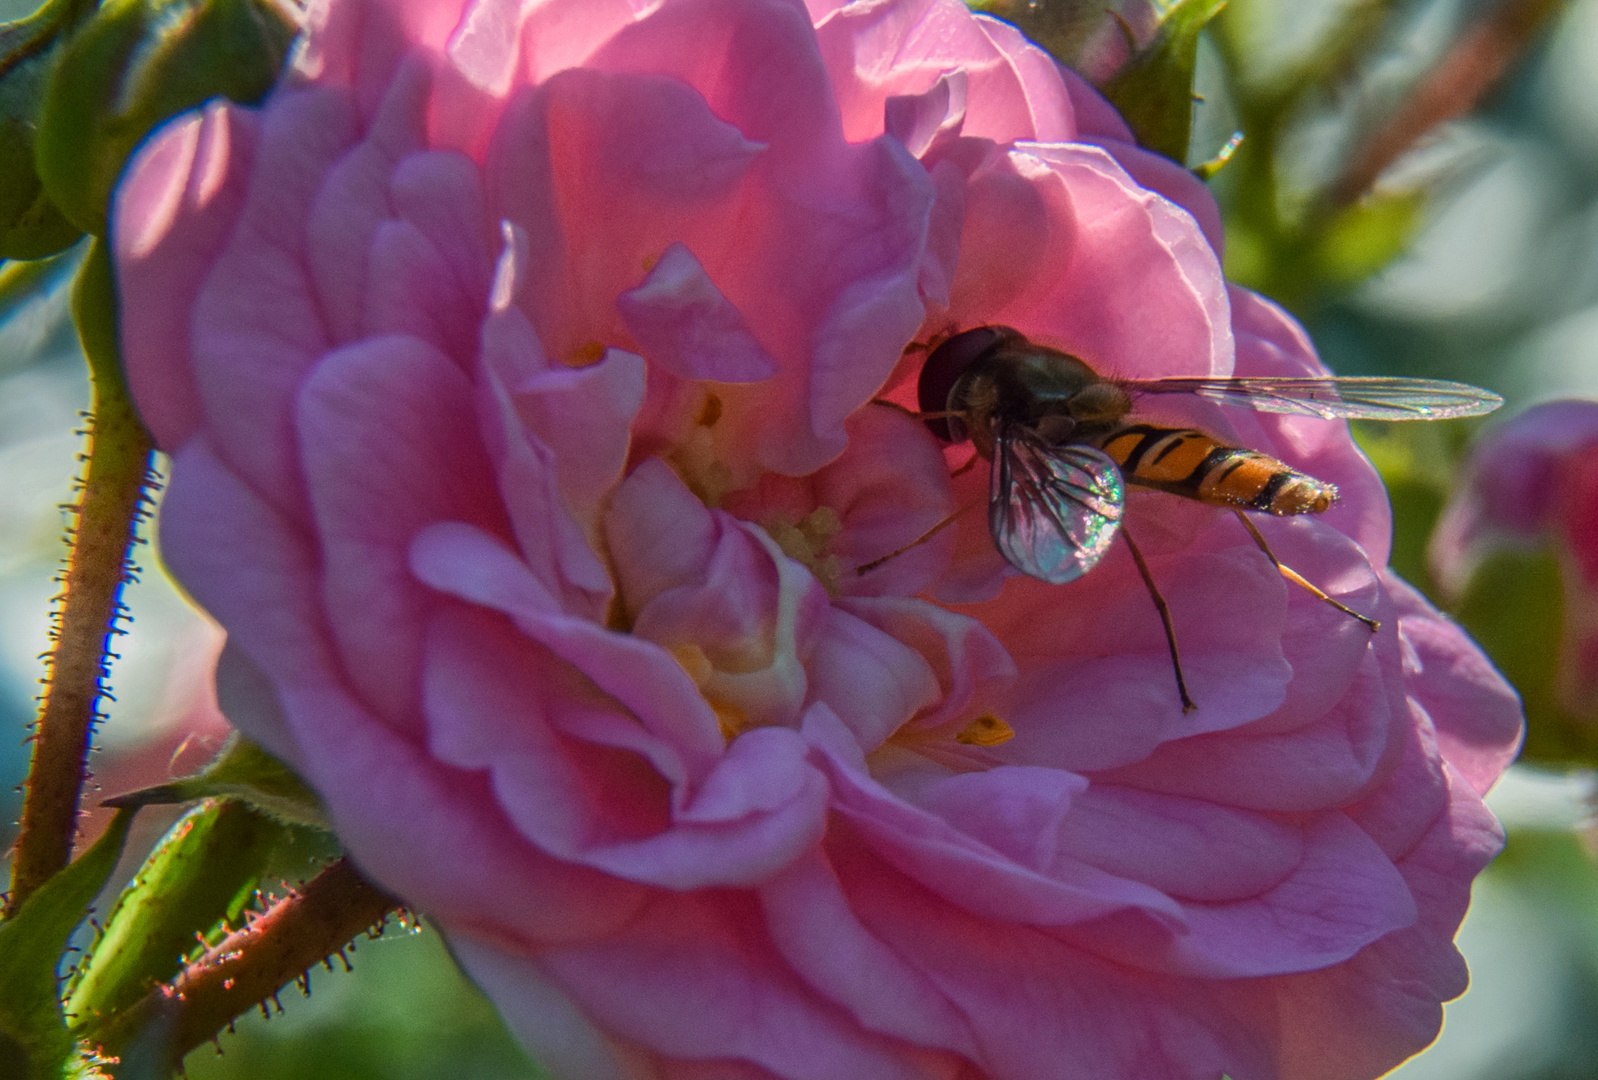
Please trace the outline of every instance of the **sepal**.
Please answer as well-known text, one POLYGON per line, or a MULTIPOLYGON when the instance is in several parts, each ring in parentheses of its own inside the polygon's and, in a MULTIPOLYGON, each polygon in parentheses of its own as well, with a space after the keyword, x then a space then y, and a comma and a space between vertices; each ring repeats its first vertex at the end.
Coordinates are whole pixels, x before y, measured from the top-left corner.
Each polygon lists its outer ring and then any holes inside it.
POLYGON ((209 798, 237 799, 284 824, 331 831, 321 804, 314 793, 298 776, 255 744, 235 733, 215 760, 199 772, 172 782, 126 793, 104 801, 104 806, 123 807, 180 803, 209 798))
POLYGON ((11 1062, 0 1056, 0 1062, 21 1067, 4 1075, 32 1080, 57 1080, 76 1054, 58 992, 58 968, 71 936, 118 861, 135 810, 120 809, 99 839, 70 865, 37 889, 0 928, 0 1047, 0 1055, 10 1054, 11 1062))
POLYGON ((1140 145, 1185 165, 1192 126, 1194 73, 1196 68, 1199 32, 1225 7, 1225 0, 1180 0, 1164 11, 1153 39, 1101 87, 1132 129, 1140 145))
POLYGON ((75 225, 87 232, 104 235, 110 196, 130 155, 151 131, 166 120, 221 95, 245 105, 259 101, 275 82, 297 29, 270 0, 110 0, 66 42, 46 87, 36 149, 37 167, 47 193, 75 225))
POLYGON ((0 259, 39 259, 59 252, 76 241, 82 232, 61 214, 45 191, 35 167, 35 138, 43 93, 58 55, 60 41, 71 13, 71 0, 50 0, 29 16, 0 26, 0 259))
POLYGON ((75 1032, 93 1026, 98 1018, 125 1009, 144 996, 151 984, 172 978, 200 940, 209 941, 237 922, 254 895, 267 861, 285 835, 287 827, 235 800, 210 800, 192 809, 169 830, 122 893, 101 934, 79 968, 68 990, 66 1006, 69 1025, 75 1032))

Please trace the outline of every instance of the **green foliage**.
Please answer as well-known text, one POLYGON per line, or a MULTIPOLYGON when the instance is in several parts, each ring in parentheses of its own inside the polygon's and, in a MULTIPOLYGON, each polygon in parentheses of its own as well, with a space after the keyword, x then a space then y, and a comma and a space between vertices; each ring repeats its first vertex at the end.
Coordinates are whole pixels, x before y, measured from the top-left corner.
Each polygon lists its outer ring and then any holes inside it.
POLYGON ((1478 566, 1461 597, 1442 596, 1427 567, 1426 552, 1434 527, 1454 487, 1471 432, 1479 429, 1480 421, 1466 420, 1398 425, 1357 425, 1355 430, 1361 445, 1383 476, 1391 500, 1394 525, 1391 568, 1450 613, 1477 642, 1521 695, 1528 723, 1522 761, 1556 767, 1598 767, 1598 728, 1565 710, 1558 693, 1567 596, 1559 560, 1551 546, 1496 552, 1478 566))
POLYGON ((1137 136, 1139 144, 1181 163, 1186 163, 1192 124, 1193 85, 1200 31, 1224 8, 1226 0, 1179 0, 1163 13, 1155 38, 1100 88, 1116 106, 1137 136))
POLYGON ((1104 0, 971 0, 970 7, 1004 20, 1019 28, 1027 37, 1064 63, 1075 64, 1090 36, 1105 16, 1107 6, 1104 0))
POLYGON ((50 0, 29 17, 0 26, 0 258, 33 259, 48 256, 71 245, 82 233, 62 216, 44 190, 35 168, 34 150, 37 118, 45 86, 58 54, 58 39, 71 13, 72 0, 50 0))
POLYGON ((56 1080, 75 1051, 65 1022, 57 986, 59 963, 73 931, 85 917, 89 905, 116 866, 134 811, 120 810, 97 842, 25 901, 14 916, 0 925, 0 1031, 6 1038, 0 1045, 0 1062, 7 1055, 22 1060, 23 1070, 4 1074, 30 1080, 56 1080))
POLYGON ((1393 0, 1354 0, 1342 5, 1312 47, 1302 48, 1290 61, 1269 63, 1257 40, 1264 17, 1265 0, 1235 0, 1210 26, 1224 59, 1233 102, 1245 138, 1215 187, 1226 225, 1225 267, 1228 278, 1272 297, 1302 315, 1351 290, 1398 258, 1414 240, 1433 192, 1424 186, 1345 201, 1332 195, 1338 177, 1328 176, 1300 191, 1285 179, 1293 133, 1314 108, 1351 89, 1349 84, 1397 12, 1393 0))
POLYGON ((1565 619, 1566 597, 1557 558, 1547 549, 1535 551, 1503 551, 1490 556, 1476 571, 1455 613, 1459 622, 1474 637, 1521 694, 1527 717, 1527 733, 1522 761, 1558 766, 1598 766, 1598 730, 1564 711, 1557 690, 1565 619))
POLYGON ((186 955, 197 949, 196 934, 216 938, 218 929, 238 920, 260 881, 262 872, 285 827, 237 801, 209 801, 191 810, 170 829, 123 892, 97 941, 79 968, 65 1005, 73 1029, 92 1029, 96 1018, 130 1006, 154 984, 176 976, 186 955))
POLYGON ((104 234, 110 196, 130 154, 163 121, 220 95, 245 104, 256 102, 273 86, 295 31, 276 7, 264 0, 110 0, 66 42, 45 91, 36 151, 38 169, 47 193, 71 221, 87 233, 104 234))
POLYGON ((290 770, 249 740, 234 734, 218 757, 200 772, 170 783, 143 789, 106 800, 106 806, 135 806, 180 803, 209 798, 227 798, 238 799, 285 824, 326 830, 328 825, 320 803, 314 793, 290 770))
POLYGON ((1379 471, 1389 494, 1393 518, 1393 539, 1389 565, 1400 576, 1426 594, 1435 603, 1445 603, 1433 581, 1427 563, 1427 548, 1432 532, 1454 486, 1470 437, 1482 424, 1477 418, 1456 420, 1398 424, 1356 423, 1351 427, 1357 441, 1379 471))
POLYGON ((1374 195, 1338 211, 1319 224, 1315 244, 1311 249, 1317 261, 1313 271, 1322 286, 1341 291, 1360 284, 1401 256, 1419 231, 1426 202, 1425 193, 1413 190, 1384 195, 1374 195))

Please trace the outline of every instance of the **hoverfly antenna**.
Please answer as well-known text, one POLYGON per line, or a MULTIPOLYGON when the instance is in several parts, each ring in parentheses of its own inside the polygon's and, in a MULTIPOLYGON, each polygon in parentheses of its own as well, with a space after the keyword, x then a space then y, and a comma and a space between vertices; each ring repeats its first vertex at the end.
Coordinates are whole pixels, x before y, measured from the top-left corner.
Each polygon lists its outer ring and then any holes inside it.
MULTIPOLYGON (((959 377, 970 364, 1016 332, 1002 326, 980 326, 954 335, 932 349, 921 371, 918 384, 919 410, 924 413, 945 413, 949 408, 949 395, 959 377)), ((947 443, 956 441, 945 416, 924 421, 935 436, 947 443)))

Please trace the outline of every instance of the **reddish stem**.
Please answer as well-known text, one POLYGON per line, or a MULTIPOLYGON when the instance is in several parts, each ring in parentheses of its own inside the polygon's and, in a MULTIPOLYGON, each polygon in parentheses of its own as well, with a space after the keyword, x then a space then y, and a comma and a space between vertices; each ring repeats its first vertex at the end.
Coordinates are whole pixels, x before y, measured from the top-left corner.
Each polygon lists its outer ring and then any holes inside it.
POLYGON ((398 902, 362 880, 347 859, 340 859, 295 893, 290 894, 194 961, 170 984, 156 988, 139 1001, 84 1036, 112 1057, 123 1053, 146 1029, 158 1024, 165 1029, 167 1064, 175 1069, 189 1051, 212 1039, 237 1017, 275 996, 285 985, 304 976, 310 967, 341 951, 352 938, 381 924, 398 902))
POLYGON ((1492 89, 1530 45, 1550 16, 1561 7, 1561 0, 1505 0, 1462 35, 1431 73, 1418 85, 1395 114, 1362 146, 1327 193, 1327 201, 1334 206, 1347 206, 1363 196, 1386 168, 1436 126, 1470 111, 1492 89))
POLYGON ((75 838, 91 732, 104 686, 107 647, 121 609, 120 597, 127 574, 127 559, 149 476, 151 444, 113 365, 110 374, 97 364, 88 471, 75 512, 76 524, 48 662, 47 684, 33 739, 33 753, 5 913, 13 913, 28 896, 69 862, 75 838))

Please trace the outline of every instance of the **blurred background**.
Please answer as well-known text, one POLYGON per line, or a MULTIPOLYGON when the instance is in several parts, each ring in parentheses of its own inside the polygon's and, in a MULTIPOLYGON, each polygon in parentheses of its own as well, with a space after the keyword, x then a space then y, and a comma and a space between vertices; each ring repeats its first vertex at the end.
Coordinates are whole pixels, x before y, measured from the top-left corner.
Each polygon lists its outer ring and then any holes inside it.
MULTIPOLYGON (((1335 372, 1453 378, 1493 388, 1509 402, 1489 429, 1550 398, 1598 398, 1598 0, 1233 0, 1199 37, 1190 165, 1221 155, 1237 129, 1247 136, 1211 181, 1228 223, 1228 274, 1288 305, 1304 322, 1335 372), (1371 153, 1460 60, 1474 33, 1503 72, 1463 116, 1432 128, 1390 164, 1371 153)), ((1598 1077, 1598 869, 1591 838, 1597 717, 1559 696, 1566 619, 1598 599, 1572 587, 1571 545, 1598 547, 1598 535, 1523 534, 1445 592, 1426 560, 1427 545, 1482 424, 1447 422, 1357 432, 1390 484, 1395 509, 1394 567, 1475 632, 1527 698, 1532 727, 1528 760, 1514 767, 1488 800, 1509 828, 1508 850, 1480 879, 1459 942, 1472 967, 1472 990, 1450 1006, 1440 1042, 1393 1074, 1405 1080, 1578 1080, 1598 1077)), ((75 251, 0 280, 0 848, 12 840, 32 718, 76 469, 88 384, 64 295, 79 255, 75 251)), ((192 1053, 186 1067, 194 1079, 522 1078, 542 1075, 503 1033, 491 1008, 455 972, 437 936, 422 926, 358 943, 351 973, 315 971, 309 999, 291 988, 269 1018, 251 1013, 219 1048, 192 1053)), ((204 763, 224 737, 205 674, 220 637, 174 590, 142 547, 143 578, 125 597, 133 616, 111 671, 115 697, 96 739, 95 779, 108 794, 158 782, 204 763)), ((1162 10, 1147 0, 1120 0, 1117 23, 1098 2, 995 2, 984 5, 1010 16, 1101 83, 1127 58, 1127 36, 1145 44, 1162 10)), ((173 816, 146 811, 130 846, 128 873, 173 816)), ((281 875, 310 874, 309 847, 281 875)), ((32 5, 11 3, 0 14, 14 18, 32 5)))

